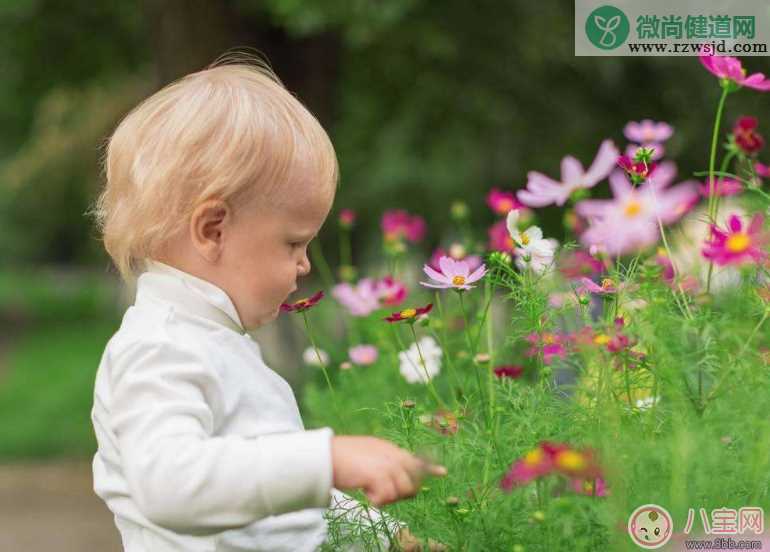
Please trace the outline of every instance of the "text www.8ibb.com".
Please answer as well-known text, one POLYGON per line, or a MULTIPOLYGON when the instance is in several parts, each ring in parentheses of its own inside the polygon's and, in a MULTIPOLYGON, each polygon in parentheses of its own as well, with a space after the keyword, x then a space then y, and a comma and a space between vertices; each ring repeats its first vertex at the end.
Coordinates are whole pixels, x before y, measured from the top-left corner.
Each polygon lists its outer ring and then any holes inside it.
POLYGON ((737 540, 730 538, 720 538, 712 540, 684 540, 686 550, 763 550, 762 542, 758 540, 737 540))
POLYGON ((768 53, 768 43, 740 42, 727 46, 726 41, 721 42, 699 43, 651 43, 647 42, 637 43, 626 43, 630 53, 684 54, 722 55, 725 54, 752 54, 768 53))

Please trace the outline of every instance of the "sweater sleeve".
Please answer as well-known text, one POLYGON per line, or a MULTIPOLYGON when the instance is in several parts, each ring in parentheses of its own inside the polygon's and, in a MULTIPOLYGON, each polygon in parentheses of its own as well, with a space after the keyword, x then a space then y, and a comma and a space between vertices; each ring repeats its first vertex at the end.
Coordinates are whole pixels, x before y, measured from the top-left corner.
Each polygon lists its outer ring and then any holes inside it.
POLYGON ((223 407, 217 371, 202 354, 170 343, 141 343, 129 347, 114 359, 110 416, 129 490, 139 509, 149 521, 180 533, 207 534, 244 526, 265 517, 307 508, 328 506, 332 482, 331 451, 331 430, 327 428, 251 438, 215 435, 215 412, 223 407))

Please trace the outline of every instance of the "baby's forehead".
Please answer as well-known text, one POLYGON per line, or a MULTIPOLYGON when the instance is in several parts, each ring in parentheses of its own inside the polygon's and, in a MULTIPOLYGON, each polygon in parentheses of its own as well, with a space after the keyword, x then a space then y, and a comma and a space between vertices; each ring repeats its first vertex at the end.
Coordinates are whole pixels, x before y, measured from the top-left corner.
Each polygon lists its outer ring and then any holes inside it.
POLYGON ((316 233, 329 214, 334 194, 324 193, 317 190, 294 190, 286 190, 286 194, 281 194, 280 201, 273 206, 273 212, 279 224, 284 224, 289 230, 294 231, 316 233))

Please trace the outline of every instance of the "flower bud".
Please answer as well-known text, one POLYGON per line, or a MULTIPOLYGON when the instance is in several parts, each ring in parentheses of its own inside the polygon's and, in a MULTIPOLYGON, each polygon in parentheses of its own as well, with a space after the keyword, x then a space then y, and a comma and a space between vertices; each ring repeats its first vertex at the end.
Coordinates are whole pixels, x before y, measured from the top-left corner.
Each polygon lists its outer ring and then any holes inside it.
POLYGON ((453 220, 457 221, 461 221, 467 219, 469 209, 466 203, 462 201, 456 201, 451 204, 450 211, 453 220))

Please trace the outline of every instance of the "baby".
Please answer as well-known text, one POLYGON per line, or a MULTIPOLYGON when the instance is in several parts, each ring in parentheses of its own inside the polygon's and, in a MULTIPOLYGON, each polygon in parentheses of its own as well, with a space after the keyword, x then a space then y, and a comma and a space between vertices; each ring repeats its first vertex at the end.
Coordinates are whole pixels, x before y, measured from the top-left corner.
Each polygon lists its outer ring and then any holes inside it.
POLYGON ((416 494, 424 475, 443 475, 447 472, 384 440, 360 436, 335 436, 330 428, 305 430, 289 383, 264 364, 260 348, 248 332, 274 319, 287 296, 297 289, 297 278, 311 272, 306 249, 330 212, 339 174, 334 148, 320 124, 263 63, 232 59, 187 76, 152 95, 128 114, 112 135, 106 153, 106 185, 94 208, 106 249, 126 283, 136 284, 136 298, 104 351, 96 377, 92 419, 99 448, 93 460, 94 489, 112 511, 126 552, 312 551, 326 540, 325 510, 333 507, 388 528, 385 543, 412 538, 402 525, 372 509, 365 509, 338 490, 361 489, 376 507, 416 494))

